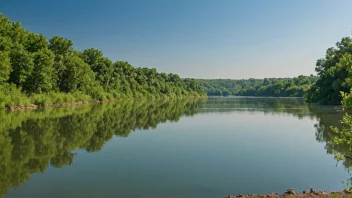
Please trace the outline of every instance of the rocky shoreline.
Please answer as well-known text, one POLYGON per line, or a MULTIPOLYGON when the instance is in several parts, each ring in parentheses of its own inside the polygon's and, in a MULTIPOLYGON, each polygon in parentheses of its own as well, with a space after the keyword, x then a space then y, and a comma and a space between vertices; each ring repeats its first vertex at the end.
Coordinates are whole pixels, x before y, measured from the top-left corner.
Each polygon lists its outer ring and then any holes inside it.
POLYGON ((352 197, 352 191, 345 190, 341 192, 336 192, 316 191, 311 188, 309 191, 306 191, 306 190, 301 193, 299 193, 295 192, 293 188, 287 190, 286 191, 284 194, 275 193, 272 193, 264 195, 257 195, 253 194, 245 195, 242 194, 235 196, 230 195, 225 197, 226 198, 238 198, 240 197, 245 198, 243 197, 250 198, 291 198, 298 197, 302 198, 319 197, 332 197, 336 198, 341 197, 352 197))

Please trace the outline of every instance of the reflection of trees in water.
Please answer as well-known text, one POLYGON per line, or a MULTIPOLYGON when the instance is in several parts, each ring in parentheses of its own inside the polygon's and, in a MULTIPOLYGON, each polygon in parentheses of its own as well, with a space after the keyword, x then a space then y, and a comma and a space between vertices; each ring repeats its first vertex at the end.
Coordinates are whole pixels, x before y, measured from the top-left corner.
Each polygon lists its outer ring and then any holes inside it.
POLYGON ((141 101, 137 101, 121 102, 97 105, 90 105, 73 108, 62 108, 33 111, 15 112, 8 113, 4 112, 0 112, 0 197, 4 196, 9 188, 18 187, 27 180, 29 179, 31 173, 44 172, 50 163, 53 167, 60 167, 71 165, 75 154, 72 150, 77 149, 83 149, 89 152, 94 152, 100 150, 107 141, 111 139, 114 135, 126 137, 132 131, 140 129, 156 128, 157 124, 169 121, 178 121, 181 116, 191 116, 197 113, 199 101, 195 100, 186 100, 176 101, 170 100, 168 101, 155 101, 151 102, 141 101))
MULTIPOLYGON (((262 112, 266 114, 293 115, 299 119, 306 117, 317 120, 316 129, 316 140, 325 143, 326 152, 330 154, 337 153, 344 155, 350 154, 350 145, 344 143, 336 144, 335 140, 340 135, 331 130, 330 126, 341 127, 340 121, 344 114, 331 107, 314 105, 307 105, 302 99, 252 98, 209 98, 207 102, 201 102, 196 100, 166 101, 131 101, 93 105, 79 106, 72 108, 59 108, 33 111, 11 112, 0 112, 0 197, 5 195, 9 188, 18 187, 28 179, 31 173, 43 172, 50 164, 55 167, 63 167, 71 164, 75 155, 73 149, 83 149, 89 152, 99 151, 108 140, 115 136, 127 137, 133 130, 154 128, 160 123, 168 121, 177 121, 183 116, 191 116, 199 112, 227 112, 231 111, 262 112)), ((342 163, 347 167, 351 167, 351 161, 346 160, 342 163)))
POLYGON ((262 112, 266 115, 269 114, 292 115, 300 119, 309 116, 314 119, 314 116, 310 116, 309 107, 302 98, 272 98, 244 97, 225 97, 221 98, 217 97, 215 98, 209 98, 207 102, 201 105, 201 112, 234 112, 232 111, 241 112, 262 112))
MULTIPOLYGON (((306 118, 314 119, 318 122, 315 125, 316 130, 315 134, 317 142, 325 143, 325 147, 327 154, 334 155, 336 160, 341 161, 348 173, 352 173, 352 120, 352 116, 346 115, 344 111, 342 111, 340 106, 324 106, 304 103, 303 99, 291 98, 240 98, 242 97, 234 98, 223 98, 211 99, 201 105, 202 109, 199 112, 211 112, 215 111, 220 112, 262 112, 266 115, 268 114, 293 115, 299 119, 306 118), (345 122, 342 125, 341 121, 345 122)), ((345 183, 347 187, 352 186, 352 174, 351 176, 345 183)))
MULTIPOLYGON (((262 112, 266 115, 267 114, 292 115, 300 119, 307 118, 317 120, 315 126, 316 130, 315 134, 317 142, 325 143, 325 148, 327 153, 332 155, 337 153, 341 156, 351 156, 352 148, 352 118, 346 120, 345 112, 341 110, 341 106, 324 106, 304 103, 303 99, 291 98, 251 98, 231 97, 225 98, 209 98, 208 102, 201 104, 202 109, 199 112, 211 112, 215 111, 220 112, 262 112), (331 126, 341 129, 340 133, 336 133, 336 130, 332 130, 331 126), (344 117, 346 121, 346 124, 342 126, 341 121, 344 117)), ((343 160, 343 165, 347 168, 352 167, 352 159, 343 160)))
MULTIPOLYGON (((325 143, 325 149, 328 154, 334 154, 340 156, 351 156, 351 140, 348 136, 352 135, 351 131, 352 127, 352 123, 348 116, 342 111, 336 111, 336 109, 322 106, 315 106, 315 108, 311 108, 310 111, 315 113, 318 123, 315 125, 316 129, 316 140, 319 142, 325 143), (340 123, 345 119, 345 124, 340 123)), ((344 158, 343 165, 347 168, 352 167, 352 161, 348 159, 346 161, 344 158)))
POLYGON ((341 111, 336 111, 336 109, 323 106, 315 106, 310 110, 315 113, 318 120, 318 123, 315 125, 316 129, 316 140, 319 142, 325 143, 325 148, 327 153, 333 155, 338 162, 340 161, 350 176, 344 183, 346 188, 351 188, 352 184, 352 170, 351 172, 352 164, 352 160, 351 156, 352 152, 352 117, 345 112, 341 111))
POLYGON ((352 186, 352 115, 348 113, 346 113, 342 118, 340 121, 339 125, 331 125, 330 129, 333 133, 335 135, 333 141, 334 146, 339 149, 337 149, 333 150, 336 161, 337 160, 343 164, 350 176, 345 183, 347 188, 351 190, 352 186))
MULTIPOLYGON (((297 98, 259 98, 255 97, 251 98, 243 97, 224 97, 209 98, 207 103, 202 103, 200 112, 211 112, 215 111, 220 112, 262 112, 265 114, 291 115, 300 119, 307 118, 318 120, 315 125, 316 131, 315 135, 318 142, 325 143, 326 152, 329 154, 339 153, 345 155, 350 154, 350 145, 345 142, 337 144, 335 140, 341 138, 338 133, 331 130, 331 126, 342 128, 341 121, 345 114, 346 113, 342 111, 340 106, 328 106, 309 104, 305 103, 303 99, 297 98)), ((345 166, 349 167, 352 161, 352 160, 343 162, 345 166)))
POLYGON ((339 121, 343 118, 344 112, 337 112, 335 109, 327 107, 321 106, 313 106, 315 107, 310 109, 316 116, 317 120, 317 124, 315 125, 316 131, 315 136, 316 134, 316 140, 319 142, 325 143, 326 144, 325 148, 328 154, 332 154, 337 151, 343 151, 346 149, 345 145, 335 145, 334 140, 337 134, 332 131, 330 127, 331 126, 341 127, 341 122, 339 121))

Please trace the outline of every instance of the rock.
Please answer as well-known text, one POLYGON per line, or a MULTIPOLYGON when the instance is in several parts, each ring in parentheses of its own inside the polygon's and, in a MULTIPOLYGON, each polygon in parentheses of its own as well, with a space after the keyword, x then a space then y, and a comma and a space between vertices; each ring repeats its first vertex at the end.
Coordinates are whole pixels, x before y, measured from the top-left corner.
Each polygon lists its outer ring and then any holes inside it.
POLYGON ((305 190, 304 189, 303 194, 306 194, 308 192, 305 190))
POLYGON ((288 189, 285 193, 286 194, 292 195, 296 195, 296 193, 293 188, 288 189))
POLYGON ((313 188, 310 188, 310 193, 314 193, 314 192, 313 188))
POLYGON ((239 195, 239 196, 236 197, 244 197, 244 195, 242 194, 239 195))

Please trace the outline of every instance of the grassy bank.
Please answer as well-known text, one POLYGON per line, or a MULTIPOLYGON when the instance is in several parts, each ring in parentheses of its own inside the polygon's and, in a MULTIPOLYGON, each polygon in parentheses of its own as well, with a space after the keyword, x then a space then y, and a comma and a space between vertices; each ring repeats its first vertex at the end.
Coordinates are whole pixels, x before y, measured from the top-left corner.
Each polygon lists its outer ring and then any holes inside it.
POLYGON ((96 103, 108 102, 122 100, 140 100, 147 99, 145 100, 171 99, 194 98, 206 98, 206 96, 201 96, 197 94, 193 94, 181 96, 160 94, 155 96, 153 95, 149 95, 145 97, 123 96, 118 97, 118 98, 111 94, 105 93, 99 97, 93 97, 86 94, 77 92, 75 93, 55 93, 55 92, 44 94, 36 94, 29 96, 27 96, 18 90, 16 91, 11 91, 5 94, 0 92, 0 109, 11 110, 33 109, 49 107, 57 107, 77 105, 96 103))

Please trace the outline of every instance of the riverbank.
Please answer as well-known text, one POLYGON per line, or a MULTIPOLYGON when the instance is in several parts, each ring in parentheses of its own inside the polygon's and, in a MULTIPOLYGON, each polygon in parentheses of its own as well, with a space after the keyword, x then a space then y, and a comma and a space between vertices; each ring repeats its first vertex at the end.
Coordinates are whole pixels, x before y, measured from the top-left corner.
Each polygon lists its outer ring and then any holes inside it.
POLYGON ((286 192, 282 194, 276 193, 272 193, 264 195, 254 195, 256 194, 242 195, 242 194, 235 196, 230 195, 225 197, 226 198, 237 198, 241 197, 246 198, 293 198, 297 197, 302 198, 306 198, 325 197, 331 197, 335 198, 340 197, 352 197, 352 191, 349 191, 345 190, 341 192, 327 192, 322 190, 318 191, 311 189, 308 191, 304 191, 300 193, 295 192, 293 188, 286 190, 286 192))
POLYGON ((59 104, 52 104, 38 105, 33 104, 29 105, 15 106, 11 106, 4 109, 10 111, 23 110, 36 109, 40 108, 55 107, 65 107, 79 105, 87 104, 104 103, 109 102, 116 101, 118 100, 107 100, 103 101, 85 101, 75 102, 59 104))
MULTIPOLYGON (((115 99, 99 101, 100 100, 82 101, 74 102, 53 104, 35 105, 36 104, 24 105, 14 106, 6 107, 5 110, 8 111, 27 110, 32 110, 40 108, 59 107, 64 107, 80 105, 89 104, 105 103, 117 101, 137 100, 147 100, 147 98, 128 98, 124 99, 115 99)), ((208 98, 205 96, 187 96, 189 97, 171 98, 166 98, 150 99, 153 100, 165 100, 184 99, 203 99, 208 98)))

